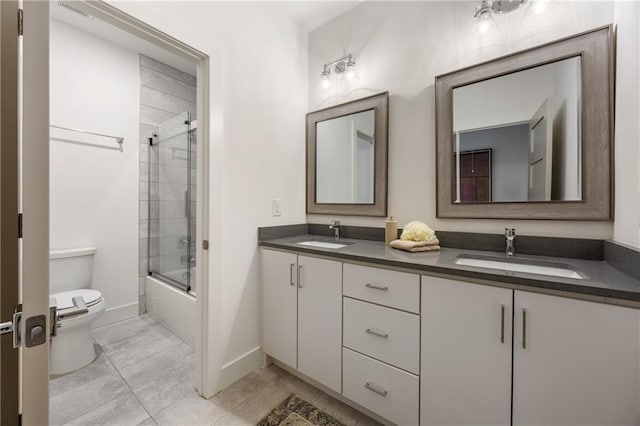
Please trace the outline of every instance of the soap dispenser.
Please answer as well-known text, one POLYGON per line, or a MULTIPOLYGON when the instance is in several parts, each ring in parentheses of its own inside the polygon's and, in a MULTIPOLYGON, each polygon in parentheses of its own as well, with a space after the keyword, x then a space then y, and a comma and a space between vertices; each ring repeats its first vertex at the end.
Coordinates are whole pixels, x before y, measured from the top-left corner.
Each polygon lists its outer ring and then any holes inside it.
POLYGON ((385 222, 385 242, 388 246, 391 241, 398 239, 397 238, 397 231, 398 233, 397 225, 397 221, 394 220, 393 216, 390 216, 385 222))

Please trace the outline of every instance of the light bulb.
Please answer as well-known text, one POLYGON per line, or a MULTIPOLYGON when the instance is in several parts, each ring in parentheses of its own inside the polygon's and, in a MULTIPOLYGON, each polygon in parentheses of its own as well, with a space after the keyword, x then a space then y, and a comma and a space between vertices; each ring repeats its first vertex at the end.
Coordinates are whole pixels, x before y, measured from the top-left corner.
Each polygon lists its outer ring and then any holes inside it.
POLYGON ((533 4, 533 10, 534 14, 539 15, 541 15, 546 9, 546 1, 542 0, 536 0, 533 4))
POLYGON ((493 23, 493 18, 490 12, 484 12, 477 16, 476 21, 477 19, 477 27, 480 34, 484 35, 488 33, 493 23))
POLYGON ((484 20, 484 21, 479 22, 478 26, 478 30, 481 34, 485 35, 484 34, 488 33, 489 28, 489 24, 488 21, 484 20))
POLYGON ((353 64, 349 64, 348 66, 347 64, 347 69, 345 75, 347 80, 354 80, 357 76, 355 70, 355 65, 353 64))
POLYGON ((328 76, 323 76, 321 84, 322 89, 326 90, 331 86, 330 81, 328 76))
POLYGON ((327 90, 330 86, 331 85, 330 78, 330 73, 329 71, 326 67, 321 74, 321 86, 323 90, 327 90))

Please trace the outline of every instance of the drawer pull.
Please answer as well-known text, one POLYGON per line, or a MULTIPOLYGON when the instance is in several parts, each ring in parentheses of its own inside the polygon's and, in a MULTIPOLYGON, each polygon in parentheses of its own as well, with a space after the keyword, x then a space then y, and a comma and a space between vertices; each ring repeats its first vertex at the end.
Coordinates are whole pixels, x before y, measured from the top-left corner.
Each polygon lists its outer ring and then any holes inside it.
POLYGON ((295 268, 295 263, 291 263, 290 266, 290 285, 293 286, 295 285, 293 278, 293 271, 295 268))
POLYGON ((384 291, 388 291, 388 286, 378 286, 370 283, 366 283, 365 286, 365 287, 377 290, 384 291))
POLYGON ((374 329, 368 328, 367 327, 366 332, 369 334, 384 338, 388 338, 389 336, 387 333, 381 332, 374 329))
POLYGON ((503 303, 501 306, 501 326, 500 339, 501 343, 504 343, 505 341, 505 306, 503 303))
POLYGON ((526 349, 526 313, 527 315, 526 309, 523 308, 522 311, 522 348, 525 349, 526 349))
POLYGON ((373 385, 369 382, 368 381, 365 385, 365 388, 371 391, 384 397, 385 396, 389 393, 387 391, 383 389, 379 389, 374 385, 373 385))

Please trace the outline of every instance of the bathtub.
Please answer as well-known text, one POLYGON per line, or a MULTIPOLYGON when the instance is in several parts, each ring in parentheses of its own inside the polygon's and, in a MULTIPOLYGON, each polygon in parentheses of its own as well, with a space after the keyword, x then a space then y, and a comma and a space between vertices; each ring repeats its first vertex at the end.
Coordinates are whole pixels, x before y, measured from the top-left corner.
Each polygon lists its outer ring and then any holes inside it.
MULTIPOLYGON (((163 275, 170 279, 180 283, 186 282, 185 274, 188 272, 185 268, 173 271, 163 273, 163 275)), ((189 291, 190 294, 195 297, 196 296, 195 279, 195 268, 191 268, 190 271, 191 277, 191 281, 190 283, 191 287, 189 291)))
MULTIPOLYGON (((195 347, 196 321, 196 305, 195 292, 192 294, 186 292, 171 285, 161 279, 154 276, 146 276, 146 305, 147 311, 152 318, 166 327, 192 347, 195 347)), ((173 271, 168 274, 182 274, 187 270, 173 271)), ((193 275, 195 278, 195 270, 192 268, 193 275)))

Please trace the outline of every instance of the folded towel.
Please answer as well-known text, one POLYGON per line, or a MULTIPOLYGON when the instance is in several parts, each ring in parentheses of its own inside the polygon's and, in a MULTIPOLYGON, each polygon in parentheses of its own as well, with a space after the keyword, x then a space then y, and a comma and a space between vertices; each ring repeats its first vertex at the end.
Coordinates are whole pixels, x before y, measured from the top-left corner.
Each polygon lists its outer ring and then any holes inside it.
POLYGON ((389 245, 393 248, 399 249, 411 252, 436 251, 440 250, 439 241, 438 239, 434 239, 427 241, 418 242, 396 239, 398 240, 391 241, 389 245))

